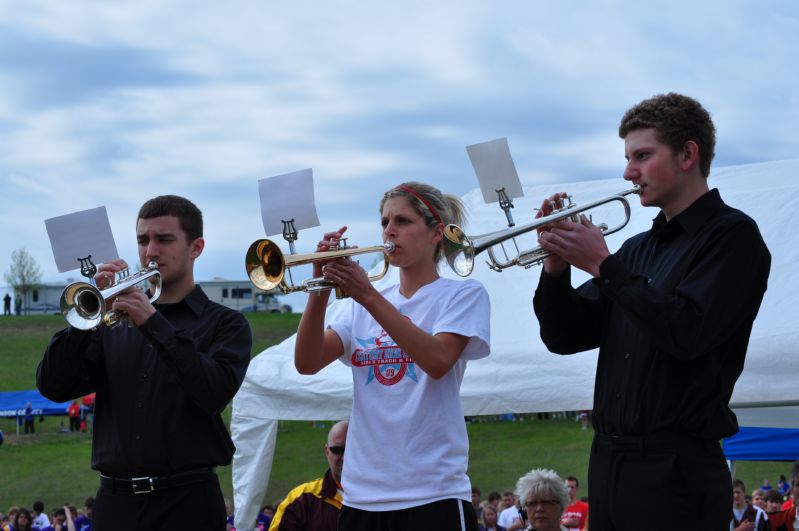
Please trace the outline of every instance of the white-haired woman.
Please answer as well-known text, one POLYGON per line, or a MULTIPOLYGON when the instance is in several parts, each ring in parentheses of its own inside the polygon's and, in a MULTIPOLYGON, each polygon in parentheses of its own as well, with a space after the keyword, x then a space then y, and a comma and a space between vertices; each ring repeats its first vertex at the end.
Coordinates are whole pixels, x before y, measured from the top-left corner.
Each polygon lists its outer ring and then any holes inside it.
MULTIPOLYGON (((300 373, 312 375, 338 358, 353 369, 354 397, 342 478, 343 506, 338 525, 339 530, 411 529, 415 531, 477 530, 477 520, 471 501, 471 484, 467 476, 468 440, 458 393, 467 361, 489 355, 489 303, 486 291, 476 280, 455 281, 439 277, 437 265, 443 254, 442 241, 447 223, 462 223, 462 204, 453 196, 446 195, 430 185, 406 182, 384 193, 380 206, 383 240, 395 244, 389 263, 399 269, 399 283, 376 290, 365 273, 354 261, 340 260, 314 265, 315 273, 335 282, 351 297, 348 308, 324 328, 328 294, 310 296, 298 329, 294 361, 300 373)), ((316 250, 326 251, 341 238, 347 227, 326 234, 316 250)))
POLYGON ((557 475, 553 470, 543 469, 534 469, 519 479, 516 486, 516 493, 526 513, 529 526, 537 531, 568 531, 560 524, 562 514, 569 501, 568 492, 564 480, 557 475))

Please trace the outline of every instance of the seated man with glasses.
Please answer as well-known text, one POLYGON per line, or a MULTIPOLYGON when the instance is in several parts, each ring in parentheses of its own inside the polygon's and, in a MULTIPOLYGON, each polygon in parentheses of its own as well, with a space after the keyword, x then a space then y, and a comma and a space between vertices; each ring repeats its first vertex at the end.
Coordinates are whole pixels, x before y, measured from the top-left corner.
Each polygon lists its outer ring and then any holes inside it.
POLYGON ((329 466, 328 470, 324 476, 294 488, 280 504, 270 525, 269 531, 335 531, 342 502, 341 476, 342 472, 348 425, 348 421, 340 421, 331 428, 324 450, 329 466))
POLYGON ((540 531, 568 531, 560 524, 562 514, 569 501, 569 497, 565 482, 554 471, 546 469, 534 469, 518 480, 516 487, 516 493, 524 510, 528 527, 540 531))

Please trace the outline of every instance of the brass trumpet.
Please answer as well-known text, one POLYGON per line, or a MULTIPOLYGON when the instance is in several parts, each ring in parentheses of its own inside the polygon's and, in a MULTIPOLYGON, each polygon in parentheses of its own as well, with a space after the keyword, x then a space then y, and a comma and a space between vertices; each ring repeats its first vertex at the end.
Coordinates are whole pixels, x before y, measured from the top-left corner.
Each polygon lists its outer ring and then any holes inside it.
POLYGON ((60 308, 62 314, 70 325, 81 330, 88 330, 96 328, 100 324, 111 327, 116 325, 124 317, 124 313, 113 310, 106 311, 106 302, 128 288, 157 276, 153 295, 149 299, 151 303, 159 298, 161 290, 161 276, 156 262, 150 262, 146 268, 132 275, 126 269, 117 273, 117 278, 112 286, 102 290, 86 282, 75 282, 67 286, 63 291, 60 298, 60 308))
POLYGON ((300 291, 309 293, 335 289, 337 298, 347 297, 342 290, 333 282, 320 277, 308 279, 297 285, 286 281, 286 271, 292 267, 332 259, 378 252, 383 254, 383 269, 377 274, 369 277, 370 283, 381 279, 387 272, 389 263, 388 256, 394 249, 394 243, 388 242, 382 245, 360 248, 343 248, 336 250, 303 254, 284 255, 277 244, 267 239, 259 239, 252 243, 248 249, 245 259, 245 267, 249 278, 256 287, 266 291, 278 288, 282 293, 286 294, 300 291))
POLYGON ((640 194, 640 187, 636 185, 631 189, 579 206, 570 202, 566 204, 560 203, 551 214, 537 219, 529 224, 472 237, 468 237, 459 226, 451 224, 445 228, 444 249, 447 262, 456 274, 464 277, 470 275, 474 266, 474 258, 487 249, 489 258, 488 267, 499 272, 514 265, 527 268, 541 264, 551 253, 539 246, 528 250, 518 251, 518 245, 516 256, 500 261, 493 252, 493 247, 509 240, 515 241, 515 237, 537 229, 548 224, 566 220, 579 223, 579 215, 599 206, 619 201, 624 210, 624 221, 611 228, 602 222, 598 226, 606 237, 624 228, 629 221, 631 212, 629 202, 625 196, 632 194, 640 194))

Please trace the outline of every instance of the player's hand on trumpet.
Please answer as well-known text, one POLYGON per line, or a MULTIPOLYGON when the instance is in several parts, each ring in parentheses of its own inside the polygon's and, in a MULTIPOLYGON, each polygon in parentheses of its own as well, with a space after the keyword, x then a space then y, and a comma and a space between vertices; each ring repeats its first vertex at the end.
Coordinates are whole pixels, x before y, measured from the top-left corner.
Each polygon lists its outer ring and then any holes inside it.
POLYGON ((127 263, 122 259, 117 259, 105 263, 101 263, 97 268, 97 272, 93 278, 98 289, 103 290, 112 286, 115 282, 116 276, 118 272, 128 269, 127 263))
MULTIPOLYGON (((126 315, 130 324, 136 326, 143 325, 156 310, 151 304, 147 295, 139 288, 133 286, 119 293, 107 302, 112 310, 126 315)), ((94 277, 97 288, 101 290, 107 289, 113 286, 118 272, 128 269, 128 264, 122 259, 117 259, 98 265, 98 271, 94 277)))
POLYGON ((325 279, 333 282, 348 296, 360 304, 363 305, 368 296, 377 292, 369 279, 366 271, 361 267, 357 261, 344 258, 339 260, 328 262, 323 269, 323 275, 325 279))
MULTIPOLYGON (((552 254, 544 260, 543 265, 545 271, 551 275, 557 275, 563 272, 569 266, 568 262, 547 245, 547 241, 541 237, 548 234, 551 229, 561 222, 553 222, 536 228, 538 235, 538 241, 539 245, 552 254)), ((556 210, 569 195, 564 192, 560 192, 550 196, 543 201, 535 216, 536 219, 550 215, 556 210)))
POLYGON ((126 314, 130 325, 135 326, 143 325, 156 311, 145 292, 133 286, 125 290, 115 297, 112 306, 113 310, 126 314))
MULTIPOLYGON (((318 242, 316 252, 324 252, 338 249, 339 244, 348 227, 344 226, 335 231, 325 233, 322 240, 318 242)), ((340 259, 323 260, 318 260, 313 262, 313 277, 319 277, 323 276, 324 267, 328 264, 340 259)))
POLYGON ((602 230, 593 224, 586 216, 581 214, 578 222, 565 221, 550 225, 548 230, 539 233, 539 245, 553 254, 544 261, 544 269, 550 274, 559 274, 570 264, 588 273, 594 277, 599 277, 599 266, 610 254, 605 241, 602 230))

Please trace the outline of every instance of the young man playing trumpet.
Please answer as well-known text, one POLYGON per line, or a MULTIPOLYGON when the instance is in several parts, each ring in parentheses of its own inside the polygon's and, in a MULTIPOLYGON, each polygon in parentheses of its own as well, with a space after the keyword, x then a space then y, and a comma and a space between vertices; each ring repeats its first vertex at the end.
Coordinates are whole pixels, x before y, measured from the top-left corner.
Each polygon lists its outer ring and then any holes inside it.
MULTIPOLYGON (((146 202, 139 212, 136 229, 141 266, 156 261, 161 277, 161 296, 154 302, 134 286, 122 292, 111 303, 112 309, 124 313, 129 324, 85 330, 69 327, 55 334, 37 370, 37 386, 44 396, 59 402, 96 392, 95 413, 91 467, 102 474, 93 509, 93 528, 98 530, 225 529, 226 511, 214 467, 230 463, 234 448, 220 415, 241 384, 249 362, 252 338, 248 323, 241 314, 213 302, 194 284, 193 266, 203 249, 202 214, 192 202, 178 196, 160 196, 146 202)), ((110 287, 116 272, 127 266, 119 260, 100 265, 96 277, 99 289, 110 287)))
MULTIPOLYGON (((695 100, 675 93, 649 98, 627 111, 620 124, 619 135, 624 139, 627 164, 623 179, 641 187, 640 204, 661 209, 650 230, 628 239, 616 253, 610 254, 601 232, 583 216, 580 223, 563 222, 540 228, 539 243, 554 255, 546 259, 534 302, 543 341, 553 353, 568 354, 599 347, 593 414, 595 434, 589 468, 590 511, 589 528, 593 531, 622 530, 727 529, 732 506, 731 479, 718 441, 737 432, 738 424, 728 402, 742 369, 751 329, 765 291, 771 258, 753 219, 723 203, 717 190, 709 190, 707 179, 714 154, 715 129, 707 111, 695 100), (595 277, 576 289, 570 287, 570 265, 595 277), (647 502, 656 498, 665 511, 655 519, 647 502)), ((540 216, 551 213, 550 203, 566 194, 556 194, 543 202, 540 216)))

